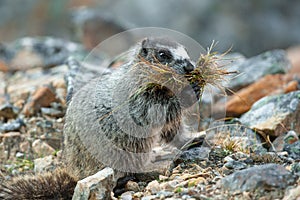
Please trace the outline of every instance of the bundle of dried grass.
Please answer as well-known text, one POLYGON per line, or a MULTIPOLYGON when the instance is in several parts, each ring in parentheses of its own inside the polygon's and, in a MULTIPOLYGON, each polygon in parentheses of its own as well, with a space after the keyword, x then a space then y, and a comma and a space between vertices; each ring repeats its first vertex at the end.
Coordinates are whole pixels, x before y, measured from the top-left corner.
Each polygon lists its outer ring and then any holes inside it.
POLYGON ((223 85, 221 84, 227 81, 226 76, 227 75, 232 74, 237 72, 235 71, 227 71, 227 70, 224 65, 220 65, 220 62, 223 58, 229 51, 226 52, 220 55, 219 56, 217 52, 212 52, 212 50, 214 46, 214 41, 212 44, 207 50, 206 54, 200 54, 198 61, 197 61, 195 70, 185 76, 190 83, 192 84, 196 84, 202 89, 207 85, 211 85, 218 88, 220 90, 225 93, 225 89, 223 85))

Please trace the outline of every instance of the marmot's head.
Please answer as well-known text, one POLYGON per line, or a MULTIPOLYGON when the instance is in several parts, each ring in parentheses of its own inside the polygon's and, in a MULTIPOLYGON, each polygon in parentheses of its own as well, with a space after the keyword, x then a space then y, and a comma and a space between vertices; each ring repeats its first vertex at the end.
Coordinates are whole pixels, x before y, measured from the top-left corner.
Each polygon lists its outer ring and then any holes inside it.
POLYGON ((182 45, 176 42, 169 40, 165 38, 145 38, 141 43, 141 48, 140 48, 138 56, 153 64, 162 64, 170 67, 174 70, 179 74, 186 74, 194 70, 195 67, 191 60, 185 47, 182 45))
MULTIPOLYGON (((169 76, 171 72, 169 73, 163 73, 160 75, 160 71, 155 71, 159 74, 153 74, 150 80, 155 82, 150 82, 146 87, 148 92, 151 91, 151 95, 160 96, 165 99, 171 98, 175 95, 183 107, 188 107, 194 104, 198 99, 201 89, 196 84, 192 84, 188 82, 184 75, 191 73, 195 68, 195 66, 190 58, 186 49, 184 46, 174 41, 164 38, 147 38, 139 43, 140 47, 138 51, 137 59, 145 61, 157 66, 163 65, 171 68, 178 76, 169 76), (172 79, 174 81, 169 81, 172 79)), ((164 68, 162 71, 166 72, 164 68)), ((156 70, 150 70, 151 72, 156 70)))

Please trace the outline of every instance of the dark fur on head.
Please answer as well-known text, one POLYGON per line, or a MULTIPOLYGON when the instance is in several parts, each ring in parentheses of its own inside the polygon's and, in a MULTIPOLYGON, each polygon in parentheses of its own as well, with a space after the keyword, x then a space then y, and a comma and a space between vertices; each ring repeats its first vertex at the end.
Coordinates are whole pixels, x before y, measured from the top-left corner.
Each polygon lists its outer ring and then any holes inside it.
POLYGON ((191 61, 187 53, 187 49, 183 46, 178 43, 173 41, 166 38, 145 38, 141 43, 141 48, 139 53, 139 57, 140 59, 144 59, 149 62, 153 64, 159 64, 166 65, 172 68, 179 74, 185 74, 192 71, 195 67, 193 63, 191 63, 191 61))

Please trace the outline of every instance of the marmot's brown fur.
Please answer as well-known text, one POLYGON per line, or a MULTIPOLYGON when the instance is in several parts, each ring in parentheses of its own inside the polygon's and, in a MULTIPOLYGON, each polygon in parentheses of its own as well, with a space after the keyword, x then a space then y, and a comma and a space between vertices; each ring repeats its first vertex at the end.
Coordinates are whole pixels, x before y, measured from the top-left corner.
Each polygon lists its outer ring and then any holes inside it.
POLYGON ((195 91, 187 90, 175 92, 164 86, 159 86, 160 83, 152 83, 151 77, 145 71, 149 71, 149 65, 155 65, 162 64, 171 68, 178 75, 184 75, 194 70, 194 66, 183 46, 173 41, 157 38, 143 40, 130 51, 131 58, 118 69, 92 80, 74 94, 68 106, 65 120, 63 160, 68 171, 56 171, 53 175, 47 174, 33 178, 22 178, 5 185, 0 190, 0 198, 9 199, 15 199, 19 196, 23 199, 61 198, 60 194, 66 192, 71 193, 76 181, 91 175, 108 166, 122 172, 139 172, 151 170, 146 166, 151 163, 150 157, 152 147, 157 143, 167 143, 178 146, 183 145, 185 128, 182 121, 183 110, 195 102, 195 91), (41 190, 39 195, 38 190, 41 190))

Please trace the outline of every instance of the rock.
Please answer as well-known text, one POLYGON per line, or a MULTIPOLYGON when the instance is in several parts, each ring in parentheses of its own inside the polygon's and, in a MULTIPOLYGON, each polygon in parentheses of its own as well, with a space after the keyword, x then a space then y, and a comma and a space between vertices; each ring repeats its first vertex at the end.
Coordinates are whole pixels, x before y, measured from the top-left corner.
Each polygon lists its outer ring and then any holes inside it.
POLYGON ((0 134, 0 145, 2 141, 2 143, 4 147, 3 152, 5 149, 6 159, 8 159, 11 155, 13 150, 13 152, 14 156, 16 152, 19 152, 19 145, 21 141, 21 136, 20 132, 7 132, 9 133, 0 134))
POLYGON ((287 133, 283 134, 282 134, 275 139, 272 143, 271 150, 279 152, 283 151, 283 150, 285 146, 293 143, 299 140, 299 139, 296 132, 294 131, 288 131, 287 133))
POLYGON ((34 171, 35 173, 39 173, 47 171, 52 170, 55 168, 55 164, 54 157, 53 155, 48 155, 50 156, 47 156, 43 158, 38 158, 34 160, 34 171))
POLYGON ((43 66, 43 58, 36 52, 35 52, 28 48, 24 48, 15 53, 14 57, 11 61, 10 64, 9 71, 13 71, 26 70, 35 67, 39 67, 43 66))
POLYGON ((6 133, 0 134, 0 138, 2 139, 13 138, 17 137, 21 137, 21 133, 19 132, 8 132, 6 133))
POLYGON ((246 163, 250 163, 248 162, 252 163, 252 161, 249 154, 244 153, 240 152, 236 152, 236 153, 231 154, 225 157, 223 160, 225 163, 230 162, 236 161, 239 162, 246 163))
POLYGON ((206 186, 207 182, 206 179, 202 177, 197 177, 199 178, 192 178, 188 180, 187 188, 188 187, 193 187, 198 185, 199 184, 205 184, 206 186))
POLYGON ((292 129, 296 131, 296 132, 300 132, 300 120, 296 120, 300 118, 300 91, 296 91, 287 94, 265 97, 258 101, 252 106, 251 110, 246 113, 240 118, 240 122, 245 125, 249 127, 263 132, 270 135, 274 136, 278 136, 286 132, 286 130, 290 130, 292 129))
POLYGON ((111 193, 115 184, 116 184, 114 178, 114 173, 113 169, 107 167, 97 173, 82 180, 78 181, 76 187, 74 191, 73 200, 103 200, 110 199, 111 195, 111 193))
POLYGON ((41 86, 43 87, 39 87, 33 94, 31 98, 27 104, 25 106, 23 112, 26 116, 30 116, 37 112, 41 107, 48 107, 52 104, 50 103, 57 101, 55 92, 54 92, 52 88, 48 86, 41 86))
POLYGON ((266 75, 269 74, 287 73, 291 67, 288 59, 284 50, 272 50, 274 51, 269 51, 248 59, 241 63, 237 63, 236 65, 231 67, 231 69, 237 70, 240 74, 228 82, 228 87, 233 90, 236 91, 251 84, 255 82, 266 75))
POLYGON ((159 191, 157 194, 157 195, 160 199, 164 199, 168 197, 172 197, 174 194, 174 192, 167 191, 161 190, 163 191, 159 191))
POLYGON ((0 133, 3 132, 18 131, 20 130, 23 125, 24 127, 24 123, 22 119, 16 119, 16 120, 3 124, 0 123, 0 133))
POLYGON ((136 192, 140 191, 140 187, 139 187, 138 183, 137 183, 133 181, 128 181, 125 186, 125 190, 128 191, 132 191, 136 192))
POLYGON ((300 46, 296 46, 292 47, 291 46, 288 50, 287 48, 287 56, 289 60, 291 63, 292 67, 290 71, 291 74, 295 74, 296 73, 300 74, 300 46))
POLYGON ((299 200, 300 198, 300 185, 298 185, 298 186, 292 189, 287 190, 283 199, 284 200, 299 200))
POLYGON ((21 137, 21 133, 19 132, 7 132, 9 133, 0 134, 0 138, 1 140, 0 141, 4 141, 8 139, 15 138, 20 138, 21 137))
POLYGON ((224 164, 224 167, 228 168, 226 169, 231 169, 238 170, 245 169, 247 166, 247 164, 239 161, 233 161, 235 160, 227 162, 224 164))
POLYGON ((134 192, 130 191, 126 191, 128 192, 123 193, 120 197, 121 200, 132 200, 133 199, 132 196, 134 192))
POLYGON ((269 163, 275 163, 280 164, 287 163, 291 162, 291 159, 287 159, 279 153, 273 152, 265 152, 261 153, 252 153, 249 160, 251 164, 252 163, 258 163, 262 164, 269 163))
POLYGON ((183 151, 178 158, 174 161, 175 165, 177 165, 181 163, 198 163, 202 161, 207 159, 210 151, 210 148, 204 147, 196 147, 188 150, 183 151))
POLYGON ((155 181, 151 181, 150 184, 149 182, 146 188, 146 190, 150 192, 151 194, 155 194, 161 190, 160 185, 157 180, 153 180, 155 181))
MULTIPOLYGON (((19 71, 14 73, 7 81, 7 92, 10 96, 10 102, 14 102, 16 104, 20 104, 21 101, 21 105, 18 107, 23 107, 22 103, 23 101, 23 103, 28 101, 28 97, 35 92, 36 92, 36 90, 42 86, 48 85, 52 85, 57 84, 57 82, 65 81, 64 80, 64 74, 67 73, 67 66, 63 65, 52 68, 46 71, 44 71, 40 68, 33 69, 25 71, 19 71)), ((57 91, 55 90, 53 89, 53 91, 57 91)))
POLYGON ((164 190, 169 190, 173 191, 180 182, 179 180, 170 180, 172 181, 165 182, 160 185, 161 189, 164 190))
POLYGON ((44 115, 46 115, 52 117, 57 117, 55 118, 63 117, 65 113, 64 112, 64 111, 54 108, 46 108, 42 107, 41 109, 41 113, 44 115))
POLYGON ((159 179, 160 181, 164 181, 168 180, 168 177, 163 175, 159 175, 159 179))
POLYGON ((5 72, 9 71, 9 67, 8 65, 9 59, 10 61, 13 56, 13 52, 11 52, 11 51, 6 45, 0 44, 0 72, 5 72))
MULTIPOLYGON (((284 87, 284 93, 288 93, 293 91, 300 90, 300 85, 298 80, 294 80, 290 82, 284 87)), ((299 75, 298 75, 296 76, 296 79, 300 79, 298 78, 297 77, 299 77, 299 75)))
POLYGON ((135 198, 142 199, 140 198, 144 195, 143 194, 142 192, 136 192, 138 193, 134 193, 133 197, 135 198))
MULTIPOLYGON (((284 74, 276 74, 274 75, 267 75, 254 83, 240 90, 232 96, 228 97, 225 107, 226 112, 226 116, 236 117, 248 111, 254 103, 263 97, 276 94, 280 94, 293 91, 298 90, 298 82, 294 80, 296 77, 290 74, 282 75, 284 74)), ((220 112, 217 109, 221 109, 221 112, 223 111, 222 106, 225 102, 220 102, 215 106, 213 107, 215 110, 212 112, 216 113, 220 112)))
POLYGON ((0 61, 0 71, 5 72, 6 72, 10 69, 9 68, 5 62, 1 60, 0 61))
POLYGON ((153 200, 157 198, 157 196, 155 195, 148 195, 150 196, 145 196, 140 199, 142 200, 153 200))
POLYGON ((55 66, 63 64, 67 57, 71 54, 75 56, 79 54, 85 54, 81 46, 77 44, 64 40, 56 38, 46 37, 35 38, 25 37, 27 38, 22 38, 13 42, 10 46, 14 54, 10 61, 9 65, 9 71, 27 70, 36 67, 40 67, 46 69, 55 66))
POLYGON ((41 156, 50 155, 54 153, 55 151, 55 149, 54 149, 49 145, 41 140, 42 139, 39 139, 35 140, 32 144, 32 148, 35 153, 41 156))
POLYGON ((296 160, 300 160, 300 142, 299 140, 291 144, 286 143, 283 150, 288 152, 289 156, 290 157, 296 160))
POLYGON ((295 163, 291 165, 291 169, 293 173, 300 177, 300 162, 295 162, 295 163))
POLYGON ((15 156, 15 157, 19 159, 23 159, 25 155, 23 154, 25 153, 17 152, 15 156))
POLYGON ((223 178, 218 184, 222 189, 228 191, 232 193, 239 193, 247 191, 262 190, 278 189, 282 189, 294 183, 295 183, 296 179, 291 172, 287 171, 283 166, 275 164, 267 164, 260 166, 256 166, 246 169, 239 171, 237 171, 232 174, 228 176, 223 178))
POLYGON ((6 119, 11 119, 16 118, 17 114, 18 116, 19 109, 10 104, 3 104, 5 105, 1 105, 0 108, 0 117, 2 117, 6 119))
POLYGON ((27 141, 23 141, 25 142, 21 142, 20 145, 20 151, 22 152, 29 153, 30 149, 30 143, 27 141))

